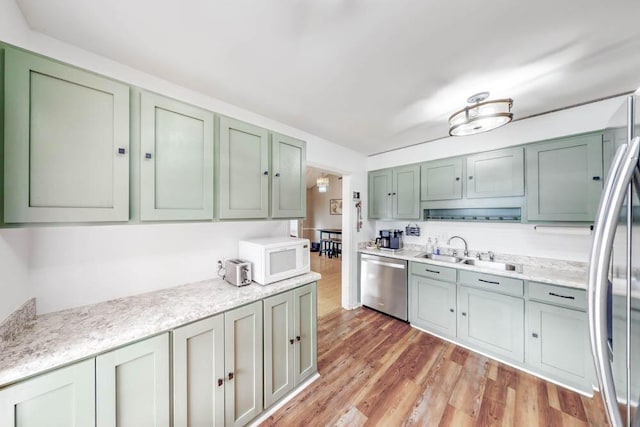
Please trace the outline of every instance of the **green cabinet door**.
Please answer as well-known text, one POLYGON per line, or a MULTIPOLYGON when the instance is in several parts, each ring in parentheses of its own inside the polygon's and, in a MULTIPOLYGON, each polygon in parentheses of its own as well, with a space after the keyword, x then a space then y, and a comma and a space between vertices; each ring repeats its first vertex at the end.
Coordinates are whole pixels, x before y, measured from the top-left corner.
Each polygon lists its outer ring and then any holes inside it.
POLYGON ((459 286, 458 295, 458 337, 465 342, 482 350, 519 362, 524 362, 524 300, 519 298, 464 286, 459 286))
POLYGON ((263 327, 262 300, 224 313, 225 359, 226 384, 225 389, 225 426, 243 426, 262 412, 263 406, 263 327))
POLYGON ((224 386, 225 382, 224 359, 224 316, 220 314, 177 329, 173 331, 173 427, 211 427, 224 425, 224 386))
POLYGON ((294 384, 296 386, 317 372, 317 292, 316 283, 312 283, 293 290, 294 308, 294 325, 295 339, 294 366, 294 384))
POLYGON ((0 425, 9 427, 38 427, 49 426, 82 427, 95 426, 95 360, 91 359, 47 373, 0 390, 0 425))
POLYGON ((466 159, 466 198, 482 198, 497 197, 524 196, 524 149, 519 147, 469 155, 466 159))
POLYGON ((368 219, 391 219, 392 215, 391 207, 392 179, 392 170, 389 169, 373 171, 368 173, 368 219))
POLYGON ((213 113, 154 94, 143 91, 141 95, 141 153, 140 157, 141 189, 141 220, 198 220, 213 219, 213 113))
POLYGON ((590 350, 587 317, 586 312, 529 301, 527 305, 528 327, 527 332, 527 364, 539 371, 559 380, 564 383, 573 385, 589 393, 592 389, 593 361, 590 350))
POLYGON ((169 341, 168 332, 98 356, 96 360, 96 418, 98 427, 135 427, 139 426, 164 427, 170 425, 170 390, 169 341))
POLYGON ((219 168, 218 187, 220 219, 236 219, 267 218, 269 213, 268 202, 269 176, 268 131, 256 126, 226 117, 220 117, 219 124, 219 168))
POLYGON ((271 133, 271 155, 272 161, 271 174, 271 218, 304 218, 306 214, 306 142, 283 135, 271 133))
POLYGON ((294 315, 294 309, 293 292, 289 291, 263 300, 264 330, 264 396, 265 408, 268 408, 292 390, 294 386, 294 352, 295 348, 294 315))
POLYGON ((392 168, 392 215, 394 219, 420 219, 420 165, 411 165, 407 166, 392 168))
POLYGON ((533 145, 526 147, 527 177, 527 208, 529 221, 594 221, 602 189, 602 134, 593 134, 567 138, 555 141, 533 145))
POLYGON ((426 201, 449 200, 462 199, 462 167, 463 163, 461 158, 447 159, 432 161, 422 164, 420 173, 421 183, 421 200, 426 201))
POLYGON ((431 279, 412 274, 410 281, 409 305, 409 321, 411 324, 431 332, 444 336, 454 338, 456 334, 456 284, 431 279))
POLYGON ((4 95, 4 144, 4 221, 8 223, 115 221, 128 221, 129 214, 129 88, 125 85, 88 72, 12 48, 7 48, 5 52, 4 95))

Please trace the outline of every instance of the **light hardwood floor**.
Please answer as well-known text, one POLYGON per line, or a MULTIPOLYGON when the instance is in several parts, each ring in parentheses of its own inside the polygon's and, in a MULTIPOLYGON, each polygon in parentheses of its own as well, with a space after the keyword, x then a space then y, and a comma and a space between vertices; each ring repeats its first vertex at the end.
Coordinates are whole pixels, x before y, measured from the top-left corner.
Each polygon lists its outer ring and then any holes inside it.
POLYGON ((318 316, 321 318, 331 312, 336 310, 341 309, 341 275, 342 261, 340 257, 329 258, 326 256, 320 256, 316 253, 311 253, 311 270, 322 274, 322 279, 319 281, 317 289, 318 295, 318 316))
POLYGON ((311 264, 324 275, 318 286, 318 367, 321 377, 264 422, 262 426, 354 426, 369 425, 394 426, 607 426, 606 417, 599 397, 587 398, 412 328, 407 324, 366 308, 349 311, 341 310, 339 302, 339 276, 340 261, 322 257, 311 264))

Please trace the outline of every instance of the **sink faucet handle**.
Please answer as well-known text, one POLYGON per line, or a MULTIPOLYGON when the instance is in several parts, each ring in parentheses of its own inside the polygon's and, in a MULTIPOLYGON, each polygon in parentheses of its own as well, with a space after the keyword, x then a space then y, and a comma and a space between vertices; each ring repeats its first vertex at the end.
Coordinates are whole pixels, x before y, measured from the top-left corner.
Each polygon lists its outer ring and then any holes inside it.
POLYGON ((495 255, 492 251, 488 251, 489 260, 492 261, 494 261, 495 255))
POLYGON ((481 250, 480 252, 479 250, 476 254, 476 258, 477 260, 481 260, 482 254, 481 250))

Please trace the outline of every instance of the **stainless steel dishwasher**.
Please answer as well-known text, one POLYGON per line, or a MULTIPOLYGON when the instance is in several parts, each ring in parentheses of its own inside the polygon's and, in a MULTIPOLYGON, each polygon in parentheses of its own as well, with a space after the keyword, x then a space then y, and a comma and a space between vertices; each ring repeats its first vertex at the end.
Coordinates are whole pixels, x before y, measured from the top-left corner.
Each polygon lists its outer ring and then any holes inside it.
POLYGON ((408 321, 407 300, 408 287, 407 282, 407 261, 375 255, 361 254, 360 265, 360 282, 362 301, 363 305, 393 316, 404 321, 408 321))

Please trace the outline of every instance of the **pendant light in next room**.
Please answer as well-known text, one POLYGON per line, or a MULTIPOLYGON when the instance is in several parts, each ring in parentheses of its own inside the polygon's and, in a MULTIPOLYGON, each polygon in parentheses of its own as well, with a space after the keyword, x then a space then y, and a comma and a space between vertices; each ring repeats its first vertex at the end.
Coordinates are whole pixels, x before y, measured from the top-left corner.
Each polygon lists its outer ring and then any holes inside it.
POLYGON ((451 115, 449 119, 449 134, 452 136, 463 136, 476 134, 489 131, 502 126, 510 122, 513 118, 513 114, 511 110, 513 103, 513 99, 504 99, 484 101, 489 97, 489 92, 482 92, 469 97, 467 101, 469 105, 451 115))
POLYGON ((329 179, 326 175, 322 177, 318 178, 316 182, 318 188, 318 192, 323 193, 327 192, 327 189, 329 185, 329 179))

